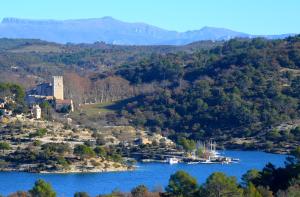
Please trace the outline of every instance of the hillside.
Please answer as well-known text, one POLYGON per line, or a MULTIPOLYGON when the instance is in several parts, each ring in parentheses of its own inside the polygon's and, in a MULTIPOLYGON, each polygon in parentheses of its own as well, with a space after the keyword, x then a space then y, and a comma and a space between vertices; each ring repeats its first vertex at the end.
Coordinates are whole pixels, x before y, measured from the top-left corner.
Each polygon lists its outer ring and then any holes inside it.
POLYGON ((66 44, 66 45, 31 39, 0 39, 0 70, 6 72, 0 72, 0 81, 5 81, 22 83, 27 87, 41 81, 49 79, 53 75, 62 74, 66 72, 74 71, 83 75, 88 74, 98 74, 124 64, 137 61, 150 56, 154 53, 165 54, 180 51, 190 53, 196 50, 208 49, 222 44, 222 42, 203 41, 181 46, 170 46, 166 45, 158 46, 126 46, 112 45, 104 43, 84 44, 66 44))
POLYGON ((300 66, 300 36, 281 40, 269 41, 264 39, 242 40, 232 40, 221 46, 208 51, 197 52, 186 55, 176 54, 159 55, 135 64, 128 65, 116 71, 118 75, 124 77, 133 84, 156 83, 154 92, 147 93, 137 96, 135 101, 129 103, 122 113, 138 126, 148 127, 154 132, 162 132, 166 135, 172 136, 174 140, 178 140, 182 137, 198 140, 202 140, 206 138, 211 138, 228 141, 235 137, 253 139, 243 145, 263 149, 268 149, 272 147, 272 142, 279 142, 273 146, 290 147, 285 143, 295 144, 299 143, 299 133, 297 128, 299 117, 299 85, 300 79, 298 73, 300 66))
MULTIPOLYGON (((64 74, 66 93, 68 97, 74 100, 76 105, 86 103, 109 103, 119 101, 123 104, 115 110, 102 114, 100 109, 77 107, 82 113, 75 115, 81 124, 86 124, 91 127, 100 127, 104 125, 131 125, 148 129, 153 132, 160 133, 178 142, 183 138, 195 140, 205 140, 213 138, 228 147, 250 148, 281 151, 290 149, 299 142, 299 120, 300 116, 299 105, 300 98, 299 89, 300 80, 299 76, 300 68, 300 36, 295 36, 284 39, 270 40, 260 38, 250 39, 235 39, 225 42, 198 42, 183 46, 121 46, 102 43, 73 45, 69 44, 65 45, 35 40, 16 40, 4 39, 0 40, 0 57, 1 81, 9 81, 18 82, 28 87, 33 84, 49 79, 53 74, 64 74)), ((96 104, 90 106, 100 106, 96 104)))

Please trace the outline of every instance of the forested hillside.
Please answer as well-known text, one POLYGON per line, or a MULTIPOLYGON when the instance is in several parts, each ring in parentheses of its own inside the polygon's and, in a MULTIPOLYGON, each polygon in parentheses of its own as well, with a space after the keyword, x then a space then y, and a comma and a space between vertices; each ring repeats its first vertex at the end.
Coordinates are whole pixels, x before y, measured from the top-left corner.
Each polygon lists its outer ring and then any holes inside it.
POLYGON ((208 137, 228 139, 235 137, 247 137, 263 135, 270 141, 280 141, 299 140, 299 132, 294 130, 277 131, 273 127, 289 121, 296 121, 299 117, 299 90, 300 78, 299 74, 300 62, 300 36, 281 40, 271 41, 262 39, 244 40, 232 40, 219 47, 206 51, 202 51, 189 54, 172 54, 153 56, 135 64, 128 65, 115 72, 134 84, 158 82, 154 93, 139 95, 135 101, 127 105, 122 114, 133 120, 134 124, 148 127, 155 131, 161 131, 176 138, 183 136, 198 140, 208 137))
POLYGON ((250 39, 234 39, 227 42, 199 42, 184 46, 119 46, 102 43, 73 45, 69 44, 63 45, 36 40, 18 40, 0 39, 0 81, 19 82, 27 87, 47 79, 54 74, 64 74, 65 78, 66 94, 78 104, 88 101, 93 102, 103 102, 121 100, 130 98, 128 102, 116 116, 126 118, 129 123, 141 127, 146 127, 155 132, 161 132, 177 140, 181 137, 197 140, 205 138, 216 138, 224 140, 228 140, 234 137, 243 137, 260 139, 266 142, 283 142, 292 144, 299 142, 300 136, 297 126, 300 115, 299 107, 300 91, 300 35, 282 40, 250 39), (287 123, 293 125, 288 129, 279 129, 281 125, 287 123))

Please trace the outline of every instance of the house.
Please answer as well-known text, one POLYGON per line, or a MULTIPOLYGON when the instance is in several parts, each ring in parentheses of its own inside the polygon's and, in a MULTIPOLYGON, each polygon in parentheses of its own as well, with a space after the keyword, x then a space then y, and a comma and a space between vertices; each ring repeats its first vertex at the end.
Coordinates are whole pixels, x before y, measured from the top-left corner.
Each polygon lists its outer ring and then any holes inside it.
POLYGON ((7 98, 9 97, 5 97, 5 99, 1 99, 0 97, 0 116, 6 115, 8 116, 12 115, 12 111, 6 108, 6 104, 8 103, 7 100, 12 101, 7 98))
POLYGON ((32 106, 36 104, 40 104, 44 102, 53 103, 54 98, 53 97, 53 96, 36 95, 35 95, 26 95, 26 101, 30 107, 31 106, 32 106))
POLYGON ((0 109, 4 109, 5 108, 5 104, 4 100, 0 99, 0 109))
POLYGON ((152 140, 151 142, 148 138, 144 137, 141 137, 136 140, 135 141, 136 144, 141 145, 152 144, 152 140))
POLYGON ((34 105, 32 108, 31 113, 33 118, 37 119, 41 119, 41 109, 39 105, 34 105))

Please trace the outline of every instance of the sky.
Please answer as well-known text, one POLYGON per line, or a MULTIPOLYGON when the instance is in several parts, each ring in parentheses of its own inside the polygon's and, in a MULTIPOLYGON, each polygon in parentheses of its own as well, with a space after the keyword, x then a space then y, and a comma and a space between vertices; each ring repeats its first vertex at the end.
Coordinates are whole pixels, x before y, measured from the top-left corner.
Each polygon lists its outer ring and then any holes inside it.
POLYGON ((269 34, 300 33, 300 0, 0 0, 0 19, 7 17, 13 17, 31 19, 55 19, 62 20, 69 19, 100 18, 106 16, 110 16, 117 19, 128 22, 142 22, 170 30, 183 31, 199 29, 205 26, 216 27, 222 27, 246 33, 254 34, 258 35, 269 34))

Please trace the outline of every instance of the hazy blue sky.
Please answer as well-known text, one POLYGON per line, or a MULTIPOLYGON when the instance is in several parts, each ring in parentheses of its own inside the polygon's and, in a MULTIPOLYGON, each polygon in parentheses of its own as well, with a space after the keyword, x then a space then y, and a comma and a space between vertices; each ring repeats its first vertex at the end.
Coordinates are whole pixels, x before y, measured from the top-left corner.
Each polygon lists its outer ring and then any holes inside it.
POLYGON ((204 26, 224 27, 243 32, 255 34, 270 34, 293 33, 300 33, 300 0, 0 0, 0 18, 9 17, 13 17, 37 19, 67 19, 90 18, 97 18, 105 16, 111 16, 117 19, 130 22, 143 22, 167 29, 181 31, 199 29, 204 26))

